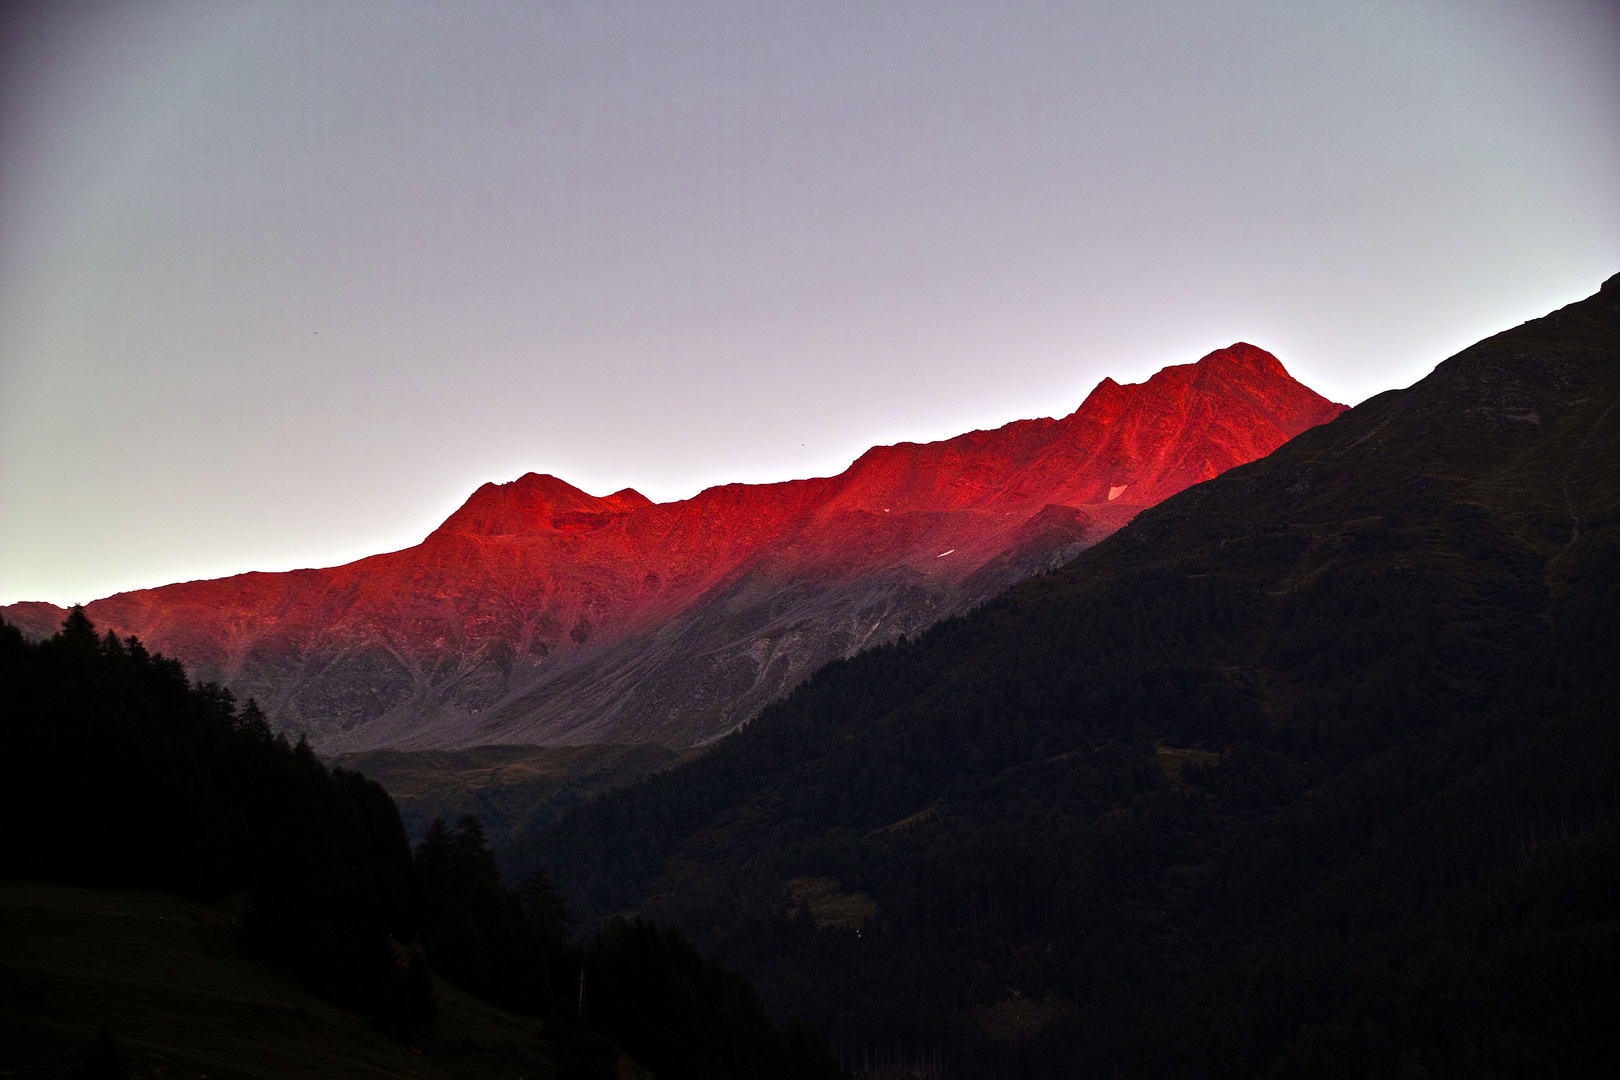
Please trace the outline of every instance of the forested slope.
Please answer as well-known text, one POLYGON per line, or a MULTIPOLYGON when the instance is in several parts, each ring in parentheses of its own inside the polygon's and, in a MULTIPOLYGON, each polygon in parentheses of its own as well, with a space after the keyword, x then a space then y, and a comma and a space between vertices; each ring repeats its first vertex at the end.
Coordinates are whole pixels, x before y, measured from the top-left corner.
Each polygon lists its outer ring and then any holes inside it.
POLYGON ((773 1007, 812 1018, 849 1062, 885 1060, 948 1075, 1591 1075, 1620 1050, 1620 678, 1620 276, 1593 297, 1468 348, 1411 388, 1381 395, 1269 455, 1172 498, 1071 563, 921 637, 835 663, 702 759, 589 803, 518 849, 517 861, 546 867, 582 911, 636 910, 674 920, 755 981, 773 1007))
POLYGON ((776 1026, 747 982, 701 954, 674 928, 612 919, 583 939, 572 936, 569 914, 544 876, 530 874, 516 891, 503 884, 477 818, 434 822, 413 852, 395 804, 381 787, 353 771, 325 768, 306 744, 273 735, 261 712, 214 685, 190 683, 179 663, 148 652, 135 637, 100 636, 81 609, 73 609, 58 634, 35 643, 0 621, 0 890, 9 899, 0 909, 0 1071, 8 1075, 66 1075, 63 1047, 90 1046, 98 1023, 116 1040, 197 1061, 252 1057, 262 1066, 282 1061, 290 1075, 333 1076, 336 1069, 380 1076, 405 1052, 390 1046, 367 1060, 365 1029, 441 1060, 410 1072, 423 1075, 555 1076, 562 1080, 605 1080, 642 1067, 660 1076, 811 1080, 837 1075, 825 1046, 803 1025, 776 1026), (332 1005, 306 1052, 264 1054, 265 1009, 284 993, 260 968, 266 962, 332 1005), (527 1022, 479 1008, 477 1024, 437 1024, 445 982, 527 1022), (209 912, 210 935, 156 933, 150 918, 124 916, 152 908, 209 912), (113 922, 80 917, 79 904, 38 881, 120 890, 104 901, 113 922), (523 1046, 461 1046, 455 1041, 490 1036, 523 1046), (201 984, 234 1001, 196 1006, 201 984), (223 967, 196 959, 220 944, 223 967), (130 888, 162 890, 164 896, 131 897, 130 888))

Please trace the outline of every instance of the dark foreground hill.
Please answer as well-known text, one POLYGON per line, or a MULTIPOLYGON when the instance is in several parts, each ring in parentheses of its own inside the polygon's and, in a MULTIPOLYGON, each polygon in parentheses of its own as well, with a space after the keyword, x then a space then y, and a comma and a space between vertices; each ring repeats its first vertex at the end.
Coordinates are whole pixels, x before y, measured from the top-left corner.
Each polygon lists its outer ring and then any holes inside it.
MULTIPOLYGON (((273 735, 255 704, 242 708, 218 686, 190 684, 178 663, 150 653, 134 638, 100 637, 78 608, 54 637, 35 643, 0 621, 0 1060, 0 1075, 68 1076, 64 1046, 89 1045, 98 1025, 130 1045, 185 1065, 251 1059, 259 1075, 424 1075, 544 1076, 565 1080, 613 1080, 628 1060, 660 1077, 816 1080, 838 1073, 824 1044, 802 1024, 775 1025, 746 981, 703 956, 674 928, 614 918, 583 940, 571 936, 569 914, 544 876, 530 874, 516 891, 503 885, 477 818, 433 822, 413 851, 394 803, 382 788, 357 773, 323 766, 307 745, 273 735), (366 1031, 426 1056, 452 1054, 454 1066, 390 1071, 404 1051, 379 1045, 366 1031), (470 995, 493 1007, 448 1016, 470 995), (298 1000, 313 995, 325 1001, 319 1018, 298 1000), (276 1031, 299 1046, 264 1049, 276 1031), (133 887, 179 895, 140 899, 133 887)), ((122 1075, 107 1059, 89 1077, 122 1075)), ((143 1076, 169 1066, 142 1060, 143 1076)))
POLYGON ((297 980, 244 949, 228 909, 162 893, 0 881, 0 1076, 67 1077, 93 1051, 98 1031, 108 1030, 114 1053, 134 1078, 217 1076, 246 1080, 318 1077, 334 1080, 388 1076, 413 1079, 543 1075, 554 1068, 551 1038, 538 1021, 508 1015, 446 985, 439 990, 439 1014, 431 1038, 411 1044, 387 1037, 362 1016, 315 995, 297 980))
POLYGON ((546 866, 574 904, 594 913, 634 910, 672 919, 758 984, 771 1005, 819 1024, 846 1060, 956 1076, 1582 1076, 1606 1074, 1620 1049, 1620 326, 1620 276, 1593 297, 1465 349, 1410 389, 1385 393, 1255 462, 1173 497, 1066 566, 922 636, 835 663, 701 759, 585 805, 520 848, 519 860, 546 866))

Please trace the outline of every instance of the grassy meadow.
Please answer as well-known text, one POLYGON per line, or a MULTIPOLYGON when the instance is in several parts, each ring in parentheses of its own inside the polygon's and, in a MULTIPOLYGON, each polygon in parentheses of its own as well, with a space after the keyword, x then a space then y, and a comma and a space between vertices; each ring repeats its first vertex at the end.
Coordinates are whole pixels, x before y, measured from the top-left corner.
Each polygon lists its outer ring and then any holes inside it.
POLYGON ((478 817, 495 848, 502 849, 515 833, 546 826, 568 808, 599 793, 629 784, 683 759, 683 753, 655 744, 593 744, 576 746, 493 745, 454 750, 417 751, 377 750, 336 755, 330 764, 361 773, 382 785, 395 800, 410 838, 419 840, 436 816, 452 822, 467 813, 478 817))
POLYGON ((549 1077, 554 1072, 540 1023, 504 1014, 440 982, 438 1019, 430 1037, 403 1044, 378 1032, 361 1016, 327 1003, 278 970, 247 955, 238 943, 231 910, 159 892, 91 889, 11 880, 0 882, 0 1077, 69 1077, 79 1069, 100 1028, 111 1033, 133 1078, 360 1078, 549 1077))

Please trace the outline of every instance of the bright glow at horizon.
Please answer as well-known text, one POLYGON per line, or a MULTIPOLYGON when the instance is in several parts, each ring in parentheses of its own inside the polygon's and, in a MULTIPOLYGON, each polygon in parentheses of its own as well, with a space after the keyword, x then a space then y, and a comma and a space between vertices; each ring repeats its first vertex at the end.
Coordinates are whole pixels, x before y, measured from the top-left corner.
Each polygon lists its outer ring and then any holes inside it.
POLYGON ((777 3, 140 3, 44 3, 9 14, 0 60, 0 599, 71 602, 178 580, 337 563, 418 542, 483 482, 549 472, 597 495, 630 486, 661 502, 716 483, 834 474, 872 444, 931 439, 1074 409, 1101 377, 1133 382, 1241 339, 1268 349, 1314 390, 1348 404, 1413 381, 1469 342, 1591 293, 1620 263, 1620 19, 1606 3, 777 3))

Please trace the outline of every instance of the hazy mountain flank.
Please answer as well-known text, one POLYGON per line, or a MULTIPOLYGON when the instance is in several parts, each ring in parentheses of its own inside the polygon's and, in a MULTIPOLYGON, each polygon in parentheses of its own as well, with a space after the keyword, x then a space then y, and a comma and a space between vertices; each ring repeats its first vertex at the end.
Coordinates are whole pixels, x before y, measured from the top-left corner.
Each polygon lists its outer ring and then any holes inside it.
MULTIPOLYGON (((183 661, 193 675, 257 698, 278 728, 305 731, 321 749, 440 748, 499 743, 659 742, 690 746, 732 729, 827 661, 926 627, 1068 559, 1168 496, 1260 456, 1344 411, 1291 378, 1271 354, 1242 342, 1130 386, 1105 380, 1068 417, 1022 421, 940 442, 874 447, 838 476, 773 484, 716 486, 686 500, 658 505, 629 489, 598 499, 546 474, 483 487, 419 546, 329 569, 250 574, 119 594, 85 606, 94 621, 183 661)), ((2 613, 31 634, 51 633, 65 613, 49 604, 17 604, 2 613)))

